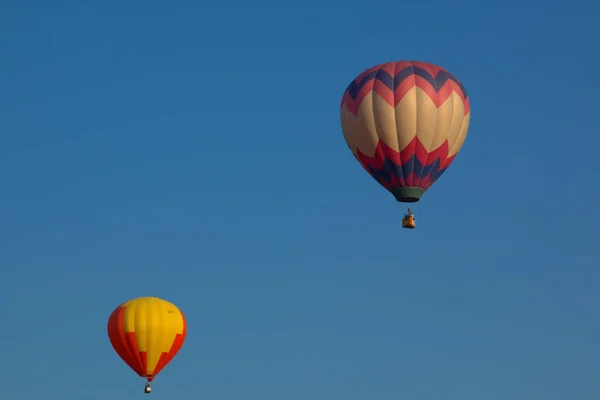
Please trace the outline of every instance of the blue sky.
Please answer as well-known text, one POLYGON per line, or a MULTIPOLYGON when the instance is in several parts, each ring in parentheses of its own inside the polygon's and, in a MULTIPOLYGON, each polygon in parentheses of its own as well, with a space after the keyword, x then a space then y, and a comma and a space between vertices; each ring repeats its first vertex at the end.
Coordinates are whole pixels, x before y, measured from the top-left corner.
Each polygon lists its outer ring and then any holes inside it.
POLYGON ((176 303, 188 317, 188 338, 179 356, 155 379, 153 398, 364 400, 368 399, 459 400, 597 400, 600 390, 599 246, 598 125, 597 39, 600 5, 582 1, 524 5, 474 2, 310 1, 161 2, 149 1, 5 1, 0 7, 0 186, 0 398, 13 400, 48 399, 125 400, 142 394, 143 382, 113 352, 106 334, 106 318, 119 303, 138 296, 158 296, 176 303), (465 145, 453 165, 416 206, 419 226, 414 232, 399 229, 403 208, 358 166, 344 142, 339 123, 339 103, 345 87, 363 68, 402 58, 441 64, 462 80, 471 97, 472 123, 465 145))

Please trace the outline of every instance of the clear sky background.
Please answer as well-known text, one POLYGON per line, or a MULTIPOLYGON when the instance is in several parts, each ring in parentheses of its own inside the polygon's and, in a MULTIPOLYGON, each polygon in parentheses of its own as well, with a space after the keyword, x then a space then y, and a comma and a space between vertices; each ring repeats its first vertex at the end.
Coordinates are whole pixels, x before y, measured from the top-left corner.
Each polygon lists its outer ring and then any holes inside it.
POLYGON ((118 304, 137 296, 157 296, 175 302, 188 317, 188 338, 181 352, 154 382, 153 399, 362 400, 378 399, 445 400, 597 400, 600 396, 600 316, 598 147, 600 4, 590 1, 522 3, 434 0, 423 2, 333 0, 294 2, 264 0, 203 3, 199 1, 37 1, 2 1, 0 8, 0 394, 1 400, 124 400, 142 396, 143 382, 114 354, 106 333, 107 317, 118 304), (419 226, 414 232, 399 229, 404 207, 362 170, 345 145, 339 122, 339 104, 345 88, 358 73, 374 64, 404 59, 427 61, 444 66, 463 81, 472 101, 472 125, 464 147, 447 173, 429 190, 416 208, 419 226))

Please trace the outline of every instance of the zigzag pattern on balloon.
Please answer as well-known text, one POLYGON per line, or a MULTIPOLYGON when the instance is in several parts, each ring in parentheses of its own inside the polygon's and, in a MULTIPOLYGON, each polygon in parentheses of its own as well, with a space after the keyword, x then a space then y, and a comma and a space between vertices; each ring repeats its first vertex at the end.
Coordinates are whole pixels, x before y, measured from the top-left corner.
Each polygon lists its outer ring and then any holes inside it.
POLYGON ((402 62, 382 64, 371 68, 365 71, 354 80, 347 88, 341 102, 356 116, 360 105, 369 92, 374 91, 394 108, 410 90, 416 86, 423 90, 437 107, 441 106, 453 92, 457 93, 463 101, 465 116, 470 110, 470 104, 467 92, 460 81, 449 72, 441 68, 427 63, 402 61, 402 62))
POLYGON ((456 156, 448 157, 449 151, 449 146, 447 141, 435 151, 428 152, 416 136, 401 152, 397 152, 380 140, 377 144, 373 158, 358 150, 357 155, 359 161, 372 177, 388 190, 400 187, 419 187, 426 190, 443 174, 456 156))

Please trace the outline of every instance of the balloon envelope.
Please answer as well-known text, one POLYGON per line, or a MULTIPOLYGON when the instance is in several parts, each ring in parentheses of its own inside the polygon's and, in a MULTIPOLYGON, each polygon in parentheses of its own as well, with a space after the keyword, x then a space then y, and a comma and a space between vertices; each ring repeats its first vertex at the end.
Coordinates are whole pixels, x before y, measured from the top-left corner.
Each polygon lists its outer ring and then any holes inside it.
POLYGON ((355 157, 366 171, 401 202, 417 202, 421 196, 448 169, 464 142, 470 123, 470 102, 463 85, 449 71, 430 63, 414 61, 401 61, 381 64, 366 70, 353 80, 344 93, 341 104, 341 124, 345 139, 355 157))
POLYGON ((109 318, 107 328, 110 341, 117 354, 140 376, 146 378, 150 382, 173 358, 183 345, 186 335, 186 322, 183 314, 173 303, 154 297, 141 297, 126 302, 115 309, 109 318))

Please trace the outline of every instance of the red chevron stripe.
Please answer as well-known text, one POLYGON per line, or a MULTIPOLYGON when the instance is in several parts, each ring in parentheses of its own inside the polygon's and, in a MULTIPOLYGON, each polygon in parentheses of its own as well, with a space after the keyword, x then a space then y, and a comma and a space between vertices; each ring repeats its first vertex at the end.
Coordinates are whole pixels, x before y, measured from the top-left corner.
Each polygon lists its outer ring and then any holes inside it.
MULTIPOLYGON (((394 91, 393 93, 384 83, 379 80, 375 79, 374 81, 373 90, 375 92, 387 102, 390 106, 394 107, 395 105, 394 91)), ((360 104, 358 104, 359 108, 360 104)))
POLYGON ((437 76, 441 70, 447 72, 447 70, 436 65, 424 62, 418 61, 413 61, 409 63, 407 63, 407 65, 411 65, 414 67, 420 68, 425 70, 429 72, 431 76, 437 76))
MULTIPOLYGON (((438 108, 448 99, 452 92, 457 93, 463 102, 465 115, 470 111, 470 103, 469 98, 465 99, 463 92, 457 83, 449 79, 445 83, 437 93, 433 86, 425 79, 417 75, 412 75, 403 80, 394 92, 377 78, 371 80, 365 83, 361 88, 355 99, 350 96, 347 91, 343 95, 341 106, 345 105, 356 116, 360 105, 369 92, 374 91, 389 104, 394 108, 399 103, 410 90, 416 86, 423 90, 438 108)), ((411 66, 424 69, 433 76, 437 76, 441 70, 448 72, 441 67, 422 62, 414 62, 402 61, 400 62, 383 64, 369 68, 361 73, 353 82, 361 82, 366 75, 378 70, 383 70, 389 75, 393 77, 405 68, 411 66)))
POLYGON ((452 92, 459 95, 464 104, 464 116, 470 112, 470 101, 468 97, 465 101, 462 95, 462 93, 454 81, 449 81, 442 86, 439 93, 436 93, 432 86, 421 77, 416 76, 415 82, 407 79, 399 85, 394 94, 386 86, 377 80, 366 83, 359 93, 356 100, 352 99, 348 93, 345 93, 342 100, 342 105, 345 104, 349 111, 354 115, 358 115, 358 110, 363 100, 369 92, 374 91, 391 106, 395 107, 413 87, 417 86, 423 90, 433 102, 437 109, 450 97, 452 92))
POLYGON ((373 91, 374 84, 377 80, 371 80, 364 85, 359 92, 355 101, 346 90, 344 94, 342 100, 342 107, 345 103, 346 106, 352 114, 357 115, 360 105, 368 93, 373 91))
POLYGON ((398 165, 402 165, 407 160, 414 156, 418 159, 421 164, 426 165, 440 157, 441 163, 440 168, 442 169, 450 165, 444 161, 454 157, 448 157, 449 151, 449 144, 447 140, 439 147, 429 153, 418 137, 414 137, 399 153, 387 145, 381 140, 379 140, 373 157, 367 156, 358 149, 359 159, 377 169, 381 168, 385 159, 389 159, 398 165))
MULTIPOLYGON (((425 166, 435 162, 439 157, 440 161, 440 169, 445 169, 452 163, 456 155, 449 157, 449 145, 447 140, 438 148, 430 152, 427 151, 425 147, 416 136, 404 149, 398 152, 393 149, 380 140, 376 146, 374 156, 371 157, 365 154, 358 149, 357 156, 359 161, 363 167, 368 171, 368 166, 378 169, 382 168, 386 158, 400 166, 404 165, 412 156, 416 156, 420 163, 425 166)), ((412 172, 409 176, 404 179, 397 177, 392 179, 390 185, 395 186, 402 185, 424 187, 428 187, 433 183, 428 176, 420 178, 412 172)))
POLYGON ((356 116, 360 105, 369 92, 374 91, 387 103, 392 107, 396 107, 409 91, 415 87, 419 87, 427 95, 438 109, 450 96, 452 92, 458 94, 465 105, 465 116, 470 109, 469 104, 469 100, 464 99, 461 91, 455 82, 448 80, 437 93, 427 80, 419 76, 413 74, 413 79, 409 78, 405 79, 393 92, 384 84, 380 81, 376 79, 367 82, 360 90, 355 101, 346 91, 341 102, 356 116))

